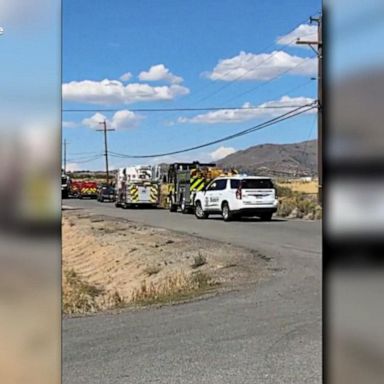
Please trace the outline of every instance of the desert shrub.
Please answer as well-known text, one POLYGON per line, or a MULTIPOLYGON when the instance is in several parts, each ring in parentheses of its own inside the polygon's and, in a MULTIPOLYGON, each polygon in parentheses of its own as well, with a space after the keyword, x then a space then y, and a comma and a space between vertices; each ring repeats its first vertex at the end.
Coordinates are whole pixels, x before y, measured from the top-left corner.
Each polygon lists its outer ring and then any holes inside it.
POLYGON ((282 217, 288 217, 312 219, 321 219, 322 215, 322 208, 318 204, 314 196, 298 192, 293 192, 291 196, 280 199, 280 205, 279 203, 277 214, 282 217))
POLYGON ((291 188, 277 184, 275 184, 276 192, 278 198, 285 197, 290 197, 294 195, 294 193, 291 188))
POLYGON ((152 282, 148 284, 145 280, 142 282, 141 287, 133 291, 131 297, 131 302, 142 305, 145 304, 162 303, 178 301, 189 297, 208 288, 212 285, 212 281, 208 275, 201 272, 198 272, 191 275, 186 275, 185 273, 179 272, 167 277, 167 278, 156 284, 152 282))
POLYGON ((193 268, 197 268, 206 264, 207 262, 206 257, 200 252, 199 251, 198 255, 194 256, 194 263, 190 266, 193 268))
POLYGON ((63 287, 62 291, 63 295, 62 302, 63 312, 66 314, 81 314, 95 312, 105 309, 111 309, 121 307, 126 303, 117 291, 108 294, 101 289, 87 282, 83 279, 73 270, 64 271, 63 282, 63 287))
POLYGON ((156 274, 160 272, 161 270, 161 268, 159 266, 155 265, 150 265, 145 268, 144 271, 148 276, 151 276, 156 274))

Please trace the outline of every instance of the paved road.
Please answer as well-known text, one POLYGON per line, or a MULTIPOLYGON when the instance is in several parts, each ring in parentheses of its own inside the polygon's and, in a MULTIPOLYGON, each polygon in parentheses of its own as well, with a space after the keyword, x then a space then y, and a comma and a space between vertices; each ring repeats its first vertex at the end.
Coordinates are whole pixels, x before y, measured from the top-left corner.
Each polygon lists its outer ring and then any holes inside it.
POLYGON ((272 263, 284 271, 255 287, 221 295, 212 298, 178 306, 149 309, 137 312, 127 311, 117 315, 105 314, 82 318, 65 319, 63 323, 63 383, 136 383, 198 383, 219 384, 256 383, 321 383, 321 223, 315 222, 275 220, 268 222, 253 220, 225 223, 219 218, 200 222, 190 215, 174 214, 161 210, 124 210, 115 208, 112 204, 90 201, 67 200, 66 204, 76 207, 89 209, 94 213, 122 217, 142 223, 190 233, 216 240, 224 241, 258 250, 272 258, 272 263))

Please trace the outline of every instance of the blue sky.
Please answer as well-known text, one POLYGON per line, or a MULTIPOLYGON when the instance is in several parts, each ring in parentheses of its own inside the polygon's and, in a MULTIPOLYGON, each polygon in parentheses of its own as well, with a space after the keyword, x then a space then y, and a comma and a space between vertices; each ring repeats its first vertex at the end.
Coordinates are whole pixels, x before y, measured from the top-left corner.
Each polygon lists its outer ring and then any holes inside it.
MULTIPOLYGON (((70 169, 104 169, 104 158, 89 160, 103 153, 103 136, 94 129, 99 127, 98 122, 106 118, 109 126, 117 129, 109 134, 109 148, 112 152, 137 155, 168 152, 204 143, 250 127, 283 113, 286 109, 263 109, 266 105, 279 107, 306 104, 316 97, 316 82, 310 79, 316 75, 316 60, 312 51, 307 48, 288 45, 299 34, 311 37, 315 27, 299 26, 320 10, 320 1, 268 1, 240 0, 190 1, 164 0, 155 2, 150 0, 113 1, 101 0, 64 0, 63 5, 63 109, 94 109, 95 111, 76 113, 63 112, 63 137, 68 141, 67 154, 70 169), (150 108, 182 108, 237 107, 260 107, 262 108, 235 111, 157 112, 136 112, 131 109, 150 108), (114 108, 117 112, 97 114, 97 109, 114 108)), ((316 138, 316 116, 312 112, 246 136, 178 156, 140 160, 123 159, 111 156, 110 165, 115 167, 138 163, 184 160, 215 160, 224 155, 256 144, 296 142, 316 138)))

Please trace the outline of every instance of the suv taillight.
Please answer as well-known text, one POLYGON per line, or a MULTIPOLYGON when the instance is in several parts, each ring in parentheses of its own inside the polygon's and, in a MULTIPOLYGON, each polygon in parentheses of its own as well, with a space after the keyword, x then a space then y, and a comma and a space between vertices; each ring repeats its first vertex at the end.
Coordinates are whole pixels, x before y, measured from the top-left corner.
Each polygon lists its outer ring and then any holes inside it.
POLYGON ((236 199, 242 200, 240 199, 242 199, 242 190, 240 186, 236 191, 236 199))

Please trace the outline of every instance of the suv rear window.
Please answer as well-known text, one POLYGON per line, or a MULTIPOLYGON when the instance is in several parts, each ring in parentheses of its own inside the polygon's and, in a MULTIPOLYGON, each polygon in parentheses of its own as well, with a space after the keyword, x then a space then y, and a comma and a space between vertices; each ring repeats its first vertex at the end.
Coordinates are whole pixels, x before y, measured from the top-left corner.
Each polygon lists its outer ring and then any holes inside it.
POLYGON ((241 182, 241 187, 244 189, 272 189, 275 187, 270 179, 245 179, 241 180, 237 179, 231 179, 231 189, 238 189, 241 182))

